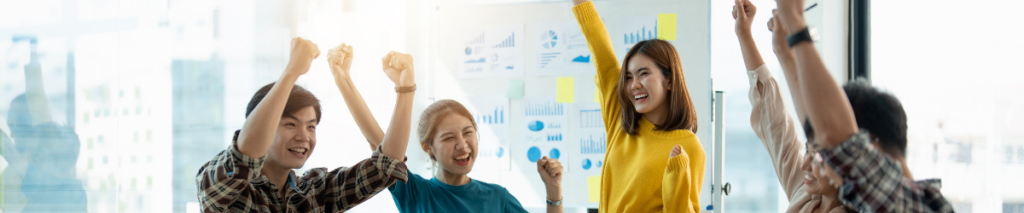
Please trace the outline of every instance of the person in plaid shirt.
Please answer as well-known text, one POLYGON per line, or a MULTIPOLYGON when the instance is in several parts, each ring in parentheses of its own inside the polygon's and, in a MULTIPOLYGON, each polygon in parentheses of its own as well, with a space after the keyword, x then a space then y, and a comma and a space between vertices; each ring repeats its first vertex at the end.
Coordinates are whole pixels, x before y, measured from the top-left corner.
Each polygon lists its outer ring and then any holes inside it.
POLYGON ((404 163, 410 128, 413 91, 415 90, 411 68, 387 72, 401 89, 391 124, 382 144, 370 157, 351 167, 341 167, 331 170, 324 168, 314 168, 297 177, 292 169, 301 168, 316 146, 315 129, 321 118, 319 101, 308 91, 294 84, 297 78, 308 71, 311 63, 320 53, 312 42, 298 37, 292 42, 290 61, 284 73, 278 81, 265 86, 256 93, 247 107, 246 120, 241 130, 236 131, 232 145, 217 155, 200 169, 197 175, 198 196, 203 212, 340 212, 348 210, 397 182, 407 180, 407 169, 404 163))
POLYGON ((814 162, 826 164, 834 173, 822 170, 829 183, 838 188, 840 201, 846 206, 859 212, 953 212, 952 206, 941 194, 939 180, 913 181, 904 159, 906 140, 906 116, 898 100, 890 95, 879 92, 862 82, 848 85, 848 94, 839 88, 825 67, 807 33, 807 25, 803 18, 804 0, 777 0, 777 13, 775 17, 784 29, 790 30, 787 45, 794 54, 796 74, 788 79, 795 79, 798 87, 790 91, 800 91, 793 94, 798 110, 810 143, 809 148, 815 152, 814 162))

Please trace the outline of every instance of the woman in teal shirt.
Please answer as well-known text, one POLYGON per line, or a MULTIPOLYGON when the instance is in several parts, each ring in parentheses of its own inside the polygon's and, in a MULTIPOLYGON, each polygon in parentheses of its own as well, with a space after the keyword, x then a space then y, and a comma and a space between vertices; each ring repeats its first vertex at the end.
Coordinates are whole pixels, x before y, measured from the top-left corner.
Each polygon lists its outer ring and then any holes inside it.
MULTIPOLYGON (((399 182, 389 188, 400 211, 405 213, 420 212, 526 212, 517 199, 501 186, 471 179, 466 175, 472 170, 477 154, 477 127, 472 115, 464 106, 453 100, 440 100, 427 107, 422 114, 418 124, 417 133, 422 149, 430 156, 434 164, 438 168, 434 178, 427 179, 415 174, 410 174, 408 182, 399 182)), ((353 55, 351 46, 343 44, 329 51, 328 62, 348 107, 364 136, 368 139, 371 149, 375 149, 383 139, 384 133, 374 119, 365 103, 352 83, 349 72, 353 55)), ((537 161, 538 172, 545 184, 547 199, 547 213, 563 213, 561 190, 562 165, 557 160, 544 157, 537 161)), ((410 55, 392 52, 382 59, 382 66, 390 78, 397 78, 413 72, 399 72, 405 69, 413 69, 413 61, 410 55)))

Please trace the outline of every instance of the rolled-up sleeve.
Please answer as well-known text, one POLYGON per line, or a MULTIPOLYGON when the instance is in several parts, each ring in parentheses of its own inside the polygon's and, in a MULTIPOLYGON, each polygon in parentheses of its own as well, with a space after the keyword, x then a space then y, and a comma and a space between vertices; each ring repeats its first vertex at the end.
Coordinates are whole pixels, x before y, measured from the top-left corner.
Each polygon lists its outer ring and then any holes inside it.
POLYGON ((832 150, 819 150, 824 159, 842 179, 843 183, 839 190, 839 199, 847 206, 863 212, 952 212, 952 207, 938 189, 939 185, 928 182, 923 182, 919 185, 904 177, 902 164, 874 147, 866 130, 852 136, 832 150))
POLYGON ((324 195, 326 199, 330 201, 330 205, 341 211, 347 210, 365 201, 380 192, 395 184, 398 181, 406 182, 408 178, 407 168, 403 160, 394 159, 380 152, 381 148, 379 146, 376 152, 374 151, 370 158, 362 160, 352 167, 341 167, 326 173, 322 174, 325 181, 324 192, 319 194, 324 195))
POLYGON ((802 185, 802 180, 805 173, 800 167, 802 144, 798 139, 795 123, 787 111, 785 103, 776 81, 764 64, 753 70, 747 71, 750 86, 749 97, 752 107, 750 120, 752 128, 765 147, 772 161, 781 185, 790 200, 794 199, 802 185))
POLYGON ((252 201, 245 192, 253 180, 261 176, 260 172, 266 157, 256 158, 251 158, 241 153, 232 145, 227 149, 218 154, 211 160, 201 167, 196 179, 199 200, 204 212, 209 211, 218 212, 226 210, 229 206, 239 201, 247 205, 251 205, 252 201))

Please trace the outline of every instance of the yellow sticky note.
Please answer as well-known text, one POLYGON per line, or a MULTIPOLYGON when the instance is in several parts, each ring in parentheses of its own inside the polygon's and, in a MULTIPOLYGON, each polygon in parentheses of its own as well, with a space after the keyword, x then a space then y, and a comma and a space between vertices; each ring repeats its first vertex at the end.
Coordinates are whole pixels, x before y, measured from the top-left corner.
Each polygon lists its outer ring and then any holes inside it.
POLYGON ((589 202, 599 202, 600 196, 601 180, 601 176, 588 176, 587 178, 588 194, 588 198, 589 202))
POLYGON ((657 38, 664 40, 676 40, 677 14, 673 13, 668 13, 664 14, 658 14, 657 25, 658 28, 657 33, 657 38))
POLYGON ((594 102, 597 103, 601 103, 601 92, 599 90, 595 90, 595 97, 594 102))
POLYGON ((574 103, 574 77, 558 77, 557 79, 556 102, 559 103, 574 103))

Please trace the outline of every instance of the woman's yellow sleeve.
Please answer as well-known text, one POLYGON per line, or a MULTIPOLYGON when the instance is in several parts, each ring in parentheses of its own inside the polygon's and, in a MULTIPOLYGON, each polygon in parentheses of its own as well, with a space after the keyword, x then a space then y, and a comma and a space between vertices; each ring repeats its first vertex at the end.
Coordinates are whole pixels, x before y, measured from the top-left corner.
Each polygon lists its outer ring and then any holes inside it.
POLYGON ((598 14, 592 2, 589 1, 575 6, 572 9, 578 23, 585 37, 597 70, 595 80, 600 98, 601 107, 606 130, 613 130, 618 128, 620 112, 620 106, 616 98, 616 87, 618 83, 619 77, 620 64, 615 55, 610 36, 602 20, 598 14))

